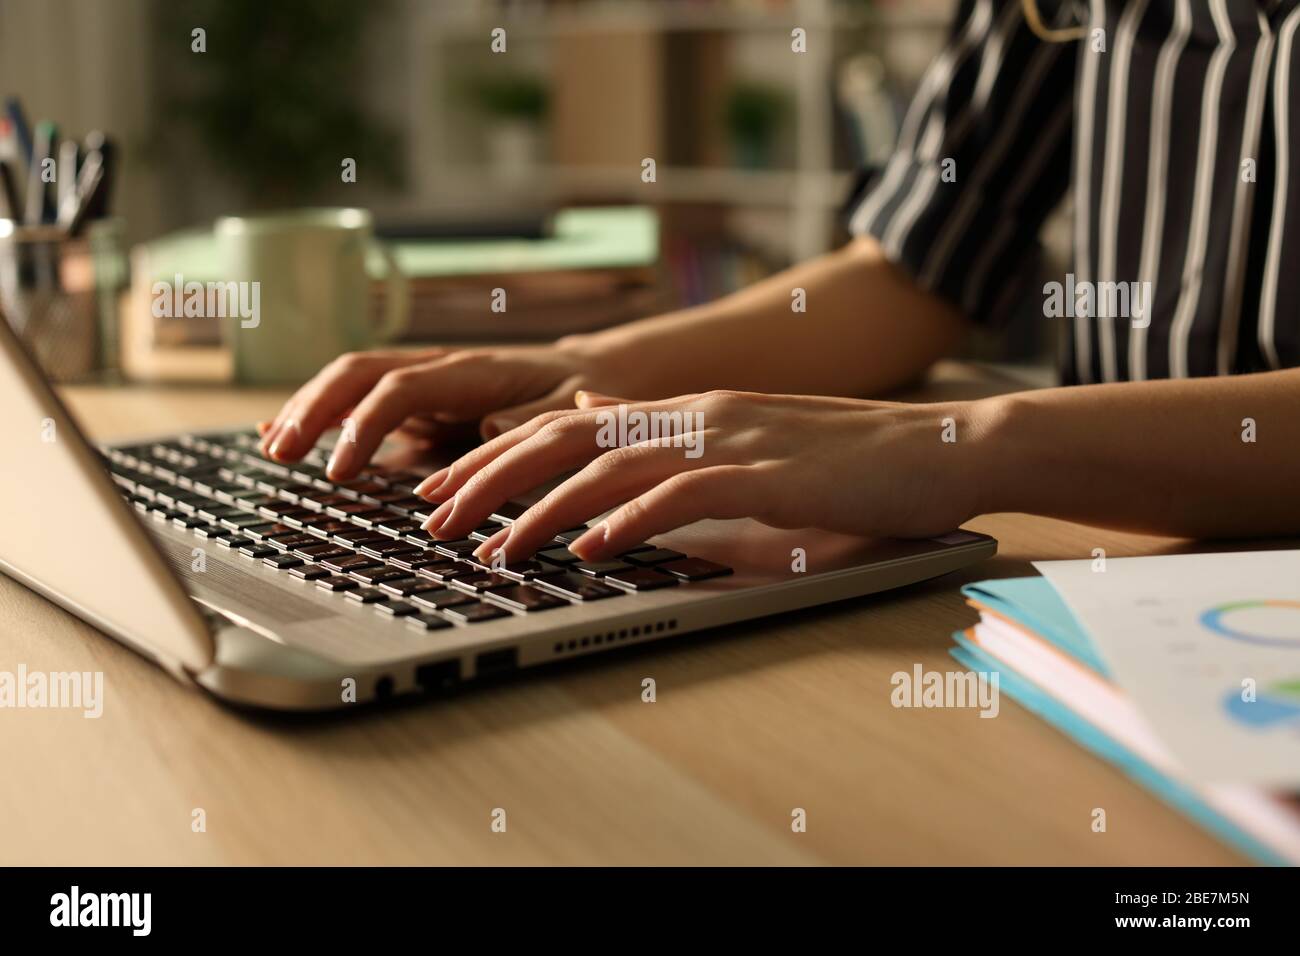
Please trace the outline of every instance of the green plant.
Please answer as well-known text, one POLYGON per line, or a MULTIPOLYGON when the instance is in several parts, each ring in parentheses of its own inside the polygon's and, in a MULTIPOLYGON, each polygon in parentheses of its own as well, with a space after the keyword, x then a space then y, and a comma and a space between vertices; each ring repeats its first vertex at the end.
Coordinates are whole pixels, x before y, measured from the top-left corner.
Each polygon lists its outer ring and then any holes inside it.
POLYGON ((239 185, 254 208, 295 205, 340 193, 342 159, 353 158, 368 181, 392 184, 400 180, 398 135, 367 115, 362 107, 362 42, 365 30, 386 5, 384 0, 362 2, 322 2, 318 0, 195 0, 183 4, 158 0, 159 54, 175 88, 168 102, 170 116, 194 128, 205 153, 223 174, 239 185), (192 51, 191 31, 198 26, 205 30, 206 52, 192 51))
POLYGON ((771 85, 753 82, 737 83, 728 94, 725 107, 725 121, 727 129, 735 141, 748 145, 765 147, 770 144, 788 114, 790 104, 788 95, 784 89, 771 85))
POLYGON ((535 77, 524 74, 506 74, 479 77, 469 82, 467 89, 468 98, 478 109, 494 118, 537 122, 545 117, 548 106, 548 91, 543 82, 535 77))

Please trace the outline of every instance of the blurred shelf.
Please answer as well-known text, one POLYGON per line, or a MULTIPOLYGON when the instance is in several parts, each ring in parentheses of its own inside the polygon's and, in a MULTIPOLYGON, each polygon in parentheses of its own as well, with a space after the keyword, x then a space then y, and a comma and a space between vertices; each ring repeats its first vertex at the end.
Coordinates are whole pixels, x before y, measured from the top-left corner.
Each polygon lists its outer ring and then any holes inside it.
POLYGON ((843 201, 852 179, 852 173, 779 170, 749 170, 730 168, 658 167, 656 183, 641 182, 639 163, 621 167, 542 166, 525 176, 501 175, 480 167, 463 167, 440 170, 433 184, 434 193, 453 196, 490 191, 497 194, 529 195, 545 201, 558 196, 576 199, 618 198, 648 203, 680 202, 717 203, 744 206, 783 206, 812 204, 822 208, 837 208, 843 201))
POLYGON ((951 9, 928 3, 923 9, 872 9, 861 4, 792 2, 785 10, 758 9, 722 3, 705 3, 688 0, 620 0, 558 7, 540 5, 506 9, 489 14, 466 8, 444 10, 435 15, 430 23, 442 36, 459 39, 487 37, 493 28, 505 26, 511 36, 540 37, 580 33, 753 31, 787 31, 797 26, 817 30, 842 29, 925 30, 946 28, 951 20, 951 9))

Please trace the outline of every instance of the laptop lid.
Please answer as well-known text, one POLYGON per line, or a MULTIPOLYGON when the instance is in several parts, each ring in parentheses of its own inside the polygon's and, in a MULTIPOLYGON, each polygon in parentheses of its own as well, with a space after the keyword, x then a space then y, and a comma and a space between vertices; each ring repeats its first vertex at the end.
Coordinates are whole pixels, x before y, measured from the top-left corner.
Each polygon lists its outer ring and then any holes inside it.
POLYGON ((203 617, 183 589, 71 417, 4 318, 0 317, 0 569, 182 676, 205 668, 214 656, 213 640, 203 617))

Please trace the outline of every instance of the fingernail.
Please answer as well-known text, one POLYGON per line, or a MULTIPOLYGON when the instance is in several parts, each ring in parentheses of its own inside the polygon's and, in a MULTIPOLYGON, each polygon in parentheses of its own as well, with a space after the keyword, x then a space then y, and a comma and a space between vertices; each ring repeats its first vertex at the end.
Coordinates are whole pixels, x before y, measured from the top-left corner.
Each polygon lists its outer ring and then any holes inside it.
POLYGON ((290 419, 277 433, 269 448, 269 456, 276 458, 288 453, 298 433, 298 425, 296 421, 290 419))
POLYGON ((435 492, 445 484, 450 470, 450 466, 441 469, 426 477, 414 490, 414 494, 419 497, 432 498, 435 492))
POLYGON ((421 527, 431 535, 437 537, 436 533, 453 511, 458 498, 454 497, 438 506, 421 527))
POLYGON ((504 562, 508 542, 513 528, 508 526, 489 537, 474 553, 475 558, 481 562, 490 564, 500 554, 504 562))
POLYGON ((338 480, 344 476, 351 466, 354 453, 353 443, 340 439, 333 450, 326 469, 328 477, 334 480, 338 480))
POLYGON ((589 557, 588 552, 594 549, 603 547, 609 540, 609 526, 608 521, 603 521, 569 544, 569 550, 583 558, 589 557))

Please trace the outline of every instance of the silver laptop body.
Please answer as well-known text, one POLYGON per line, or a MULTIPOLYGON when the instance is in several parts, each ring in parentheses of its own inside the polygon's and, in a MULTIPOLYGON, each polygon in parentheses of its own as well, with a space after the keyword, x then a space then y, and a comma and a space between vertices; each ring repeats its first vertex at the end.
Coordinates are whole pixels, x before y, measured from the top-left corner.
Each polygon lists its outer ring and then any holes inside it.
MULTIPOLYGON (((941 575, 994 555, 997 543, 988 536, 960 530, 934 539, 871 541, 814 530, 776 531, 751 520, 698 522, 649 543, 726 566, 735 573, 644 592, 626 590, 601 600, 582 600, 532 584, 560 602, 543 610, 525 611, 481 592, 475 600, 504 610, 501 616, 465 624, 452 613, 419 606, 418 617, 439 627, 426 631, 412 612, 382 611, 201 536, 193 520, 193 488, 186 488, 188 512, 151 500, 135 482, 140 456, 188 460, 189 449, 251 447, 247 431, 172 437, 92 448, 5 322, 0 321, 0 403, 0 569, 156 662, 177 677, 234 704, 286 710, 318 710, 442 688, 464 681, 886 590, 941 575)), ((149 481, 160 488, 171 486, 165 464, 149 481)))

